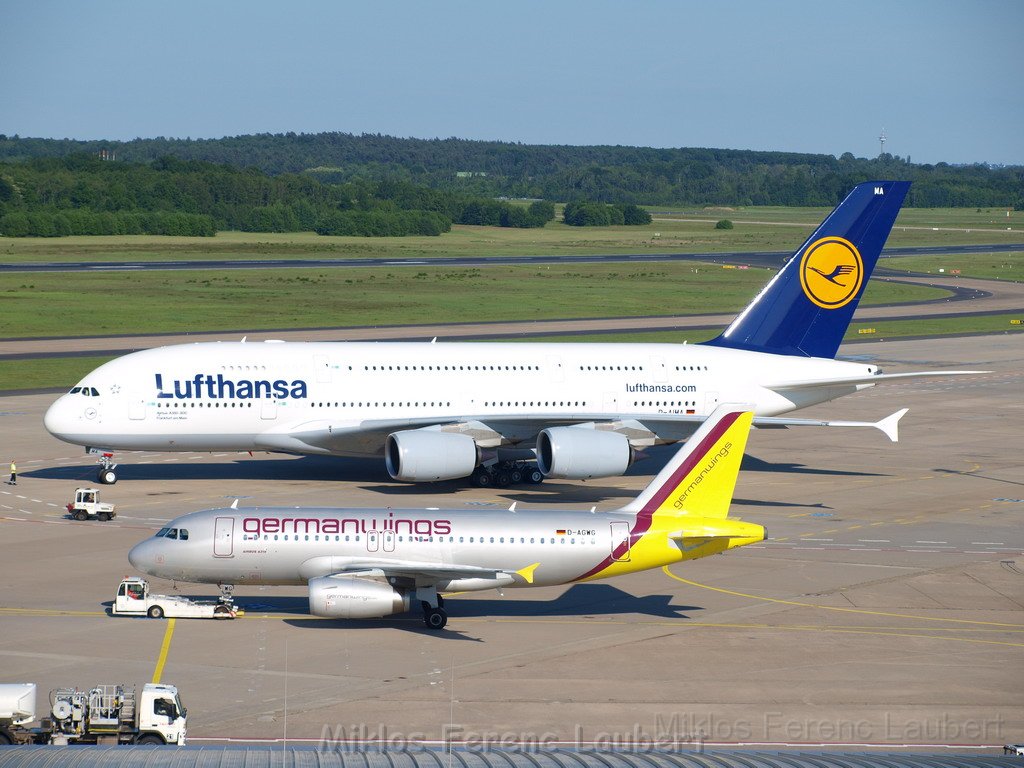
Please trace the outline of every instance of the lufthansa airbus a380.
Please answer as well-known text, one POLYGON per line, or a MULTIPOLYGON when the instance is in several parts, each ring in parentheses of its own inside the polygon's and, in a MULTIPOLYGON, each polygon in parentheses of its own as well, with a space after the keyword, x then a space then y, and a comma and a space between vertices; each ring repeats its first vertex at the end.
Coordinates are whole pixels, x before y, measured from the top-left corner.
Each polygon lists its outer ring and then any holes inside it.
POLYGON ((744 406, 719 406, 636 500, 613 512, 543 511, 471 512, 463 510, 278 508, 216 509, 183 515, 129 551, 130 564, 147 574, 179 581, 221 584, 227 595, 238 584, 308 585, 310 610, 314 615, 350 619, 378 618, 407 611, 415 600, 423 606, 425 624, 432 629, 444 628, 448 618, 439 592, 549 586, 602 579, 694 559, 764 540, 763 526, 727 517, 753 415, 744 406))
MULTIPOLYGON (((216 451, 259 451, 346 456, 383 456, 392 478, 407 481, 432 481, 472 476, 479 485, 623 474, 643 447, 685 440, 720 402, 752 402, 756 428, 802 425, 879 427, 894 441, 901 411, 877 423, 803 420, 780 415, 850 394, 893 378, 968 373, 955 371, 883 374, 876 365, 835 360, 835 355, 909 187, 907 182, 883 181, 858 185, 720 336, 706 344, 494 343, 200 343, 165 347, 130 354, 100 366, 51 406, 45 417, 45 428, 62 440, 97 450, 216 451)), ((107 456, 99 472, 100 483, 116 482, 114 467, 107 456)))

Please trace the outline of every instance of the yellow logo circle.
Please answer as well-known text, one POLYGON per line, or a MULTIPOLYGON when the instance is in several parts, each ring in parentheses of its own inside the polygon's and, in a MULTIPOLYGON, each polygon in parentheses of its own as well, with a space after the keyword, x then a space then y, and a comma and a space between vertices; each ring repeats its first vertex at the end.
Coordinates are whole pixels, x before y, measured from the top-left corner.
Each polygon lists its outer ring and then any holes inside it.
POLYGON ((801 285, 805 294, 815 305, 827 309, 842 308, 856 297, 861 287, 864 273, 862 258, 854 245, 841 237, 826 237, 812 243, 805 251, 801 261, 800 274, 801 285))

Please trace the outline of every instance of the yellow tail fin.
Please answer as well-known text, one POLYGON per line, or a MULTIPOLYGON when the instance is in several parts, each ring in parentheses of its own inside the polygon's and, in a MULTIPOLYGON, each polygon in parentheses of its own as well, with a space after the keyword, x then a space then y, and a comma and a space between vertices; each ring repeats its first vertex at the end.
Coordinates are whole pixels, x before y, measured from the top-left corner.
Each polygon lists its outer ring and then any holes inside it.
POLYGON ((685 448, 679 451, 652 482, 624 511, 653 514, 658 512, 707 518, 725 518, 728 514, 753 417, 747 406, 721 405, 707 419, 689 440, 685 448))

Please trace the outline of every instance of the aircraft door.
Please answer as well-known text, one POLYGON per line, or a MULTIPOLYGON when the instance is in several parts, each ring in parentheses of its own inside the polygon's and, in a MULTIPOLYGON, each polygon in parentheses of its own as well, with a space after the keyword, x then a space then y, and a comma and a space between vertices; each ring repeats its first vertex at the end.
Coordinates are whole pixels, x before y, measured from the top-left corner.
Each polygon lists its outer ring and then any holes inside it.
POLYGON ((129 402, 129 420, 144 420, 146 417, 146 402, 143 398, 129 402))
POLYGON ((377 530, 366 531, 366 536, 367 550, 370 552, 377 552, 380 548, 380 534, 377 530))
POLYGON ((616 393, 605 393, 603 397, 603 413, 618 413, 618 399, 616 393))
POLYGON ((384 552, 395 552, 395 533, 392 531, 385 531, 382 535, 382 548, 384 552))
POLYGON ((331 371, 327 357, 322 355, 314 355, 314 366, 316 374, 316 381, 319 383, 330 383, 331 379, 331 371))
POLYGON ((651 368, 655 382, 663 383, 667 381, 667 370, 664 358, 660 357, 652 357, 650 360, 651 368))
POLYGON ((547 364, 549 371, 550 381, 558 383, 564 381, 564 372, 561 359, 556 357, 547 357, 547 364))
POLYGON ((234 518, 230 517, 217 517, 215 521, 214 552, 214 557, 233 557, 233 536, 234 518))
POLYGON ((705 396, 705 413, 710 414, 717 406, 719 402, 719 392, 707 392, 705 396))
POLYGON ((610 523, 610 547, 612 559, 619 562, 628 562, 630 559, 630 548, 631 544, 630 535, 630 526, 628 522, 624 521, 616 521, 610 523), (623 544, 625 548, 620 548, 623 544))
POLYGON ((277 413, 277 405, 276 400, 271 399, 269 400, 263 400, 261 407, 261 419, 266 420, 271 420, 276 419, 277 413))

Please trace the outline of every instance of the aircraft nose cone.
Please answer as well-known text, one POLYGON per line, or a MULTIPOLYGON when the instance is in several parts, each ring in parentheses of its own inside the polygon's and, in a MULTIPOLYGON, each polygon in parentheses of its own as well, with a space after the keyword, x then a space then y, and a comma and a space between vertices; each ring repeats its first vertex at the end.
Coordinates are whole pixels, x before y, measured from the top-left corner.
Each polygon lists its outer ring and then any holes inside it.
POLYGON ((64 398, 62 397, 52 404, 47 410, 44 416, 44 426, 48 432, 56 437, 59 437, 65 432, 64 419, 61 414, 65 411, 64 406, 64 398))
POLYGON ((152 540, 146 540, 136 545, 129 551, 128 556, 129 561, 134 568, 145 573, 150 573, 154 563, 154 549, 152 540))

